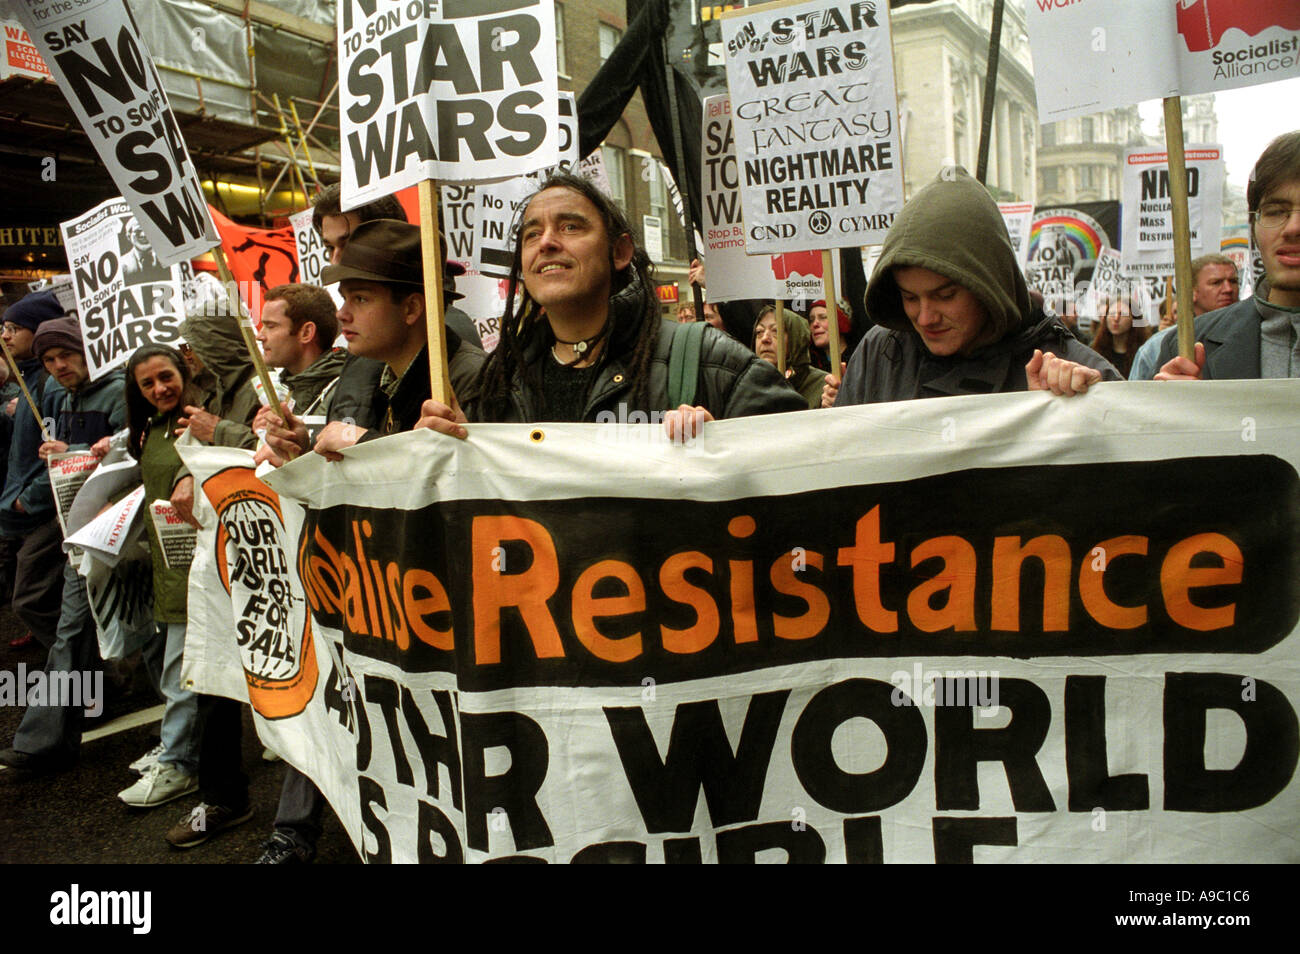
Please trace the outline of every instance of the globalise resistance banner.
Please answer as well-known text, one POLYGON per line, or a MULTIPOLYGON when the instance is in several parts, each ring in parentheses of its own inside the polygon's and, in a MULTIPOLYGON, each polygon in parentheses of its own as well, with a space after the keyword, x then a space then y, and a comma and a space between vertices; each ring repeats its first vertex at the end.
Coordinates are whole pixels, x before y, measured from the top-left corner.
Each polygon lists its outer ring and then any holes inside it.
POLYGON ((657 424, 472 426, 465 442, 422 431, 361 444, 334 464, 310 454, 259 482, 244 451, 182 449, 203 490, 185 670, 200 688, 252 701, 262 739, 317 781, 366 861, 720 862, 1297 861, 1300 568, 1300 429, 1295 381, 1101 385, 1076 400, 1035 393, 917 401, 710 423, 695 444, 670 445, 657 424))

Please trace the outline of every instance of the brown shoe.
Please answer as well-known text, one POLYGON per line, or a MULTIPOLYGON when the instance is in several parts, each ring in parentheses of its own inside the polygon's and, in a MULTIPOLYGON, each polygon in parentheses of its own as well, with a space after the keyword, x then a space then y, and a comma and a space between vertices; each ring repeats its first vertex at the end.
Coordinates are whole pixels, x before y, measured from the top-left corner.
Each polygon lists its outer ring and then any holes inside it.
POLYGON ((201 803, 179 821, 164 835, 168 843, 177 848, 189 848, 199 845, 221 832, 239 825, 249 820, 254 815, 251 805, 239 811, 234 811, 223 806, 201 803))

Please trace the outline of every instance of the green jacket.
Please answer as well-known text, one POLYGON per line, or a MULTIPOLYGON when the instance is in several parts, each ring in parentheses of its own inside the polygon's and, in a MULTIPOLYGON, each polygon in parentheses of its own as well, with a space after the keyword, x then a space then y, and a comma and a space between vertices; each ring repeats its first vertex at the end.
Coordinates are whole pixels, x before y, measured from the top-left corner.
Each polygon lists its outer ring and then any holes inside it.
MULTIPOLYGON (((809 324, 800 314, 789 309, 784 309, 786 382, 807 401, 809 409, 820 408, 826 372, 811 366, 811 333, 809 324)), ((755 324, 754 344, 757 340, 757 324, 755 324)))
POLYGON ((1101 371, 1104 380, 1120 380, 1118 372, 1105 359, 1076 340, 1060 322, 1033 306, 1000 212, 986 188, 960 168, 948 170, 915 194, 893 221, 867 288, 864 304, 874 325, 851 356, 835 406, 897 401, 931 397, 1023 391, 1028 387, 1025 366, 1037 349, 1101 371), (920 267, 949 278, 974 295, 985 310, 990 341, 966 355, 933 355, 907 317, 893 272, 894 267, 920 267))
POLYGON ((283 370, 280 375, 280 384, 287 388, 293 401, 294 413, 298 416, 308 413, 315 415, 327 415, 332 400, 333 388, 317 406, 312 407, 326 388, 338 379, 347 358, 346 350, 332 349, 323 353, 307 368, 295 375, 283 370))
MULTIPOLYGON (((145 493, 144 507, 159 499, 168 500, 177 482, 183 474, 182 462, 174 446, 176 438, 174 432, 183 409, 179 407, 164 415, 158 413, 150 421, 140 459, 140 470, 145 493)), ((150 547, 153 569, 154 619, 158 624, 186 622, 188 569, 170 569, 165 564, 160 543, 149 515, 145 514, 145 522, 150 539, 150 547)))
POLYGON ((223 420, 217 424, 212 444, 222 446, 252 448, 256 447, 256 437, 250 427, 260 405, 252 383, 256 373, 250 359, 236 318, 229 315, 197 315, 186 318, 180 325, 181 334, 203 363, 205 373, 198 376, 195 382, 206 389, 214 388, 217 396, 216 406, 207 408, 223 420))

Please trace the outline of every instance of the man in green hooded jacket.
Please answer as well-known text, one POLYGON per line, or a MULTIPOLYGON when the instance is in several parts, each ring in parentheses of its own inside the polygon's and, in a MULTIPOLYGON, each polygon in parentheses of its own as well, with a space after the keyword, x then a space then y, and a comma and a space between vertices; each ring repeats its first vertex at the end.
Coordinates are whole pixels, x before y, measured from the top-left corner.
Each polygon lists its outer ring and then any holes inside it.
POLYGON ((828 377, 822 404, 848 405, 955 395, 1046 389, 1065 396, 1083 393, 1100 380, 1121 380, 1117 371, 1099 355, 1077 341, 1059 320, 1033 305, 1000 213, 985 187, 959 167, 949 167, 908 202, 891 227, 866 291, 865 304, 873 324, 848 363, 842 388, 836 376, 828 377))

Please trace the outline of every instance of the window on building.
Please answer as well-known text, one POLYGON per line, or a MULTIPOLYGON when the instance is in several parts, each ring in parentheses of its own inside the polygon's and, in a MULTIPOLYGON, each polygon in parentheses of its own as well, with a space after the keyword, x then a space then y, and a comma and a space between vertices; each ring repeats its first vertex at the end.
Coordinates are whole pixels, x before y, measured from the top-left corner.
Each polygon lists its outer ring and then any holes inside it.
POLYGON ((1042 184, 1041 188, 1044 193, 1054 193, 1058 191, 1059 186, 1058 169, 1054 168, 1048 168, 1046 169, 1040 169, 1042 184))
POLYGON ((627 200, 625 170, 625 150, 614 146, 605 145, 601 147, 604 162, 611 189, 611 196, 616 204, 627 212, 627 200))
POLYGON ((1056 146, 1056 123, 1050 123, 1042 126, 1041 131, 1041 146, 1056 146))
POLYGON ((599 41, 600 60, 603 64, 609 57, 622 38, 622 31, 612 26, 602 23, 599 27, 599 41))
POLYGON ((649 187, 649 194, 650 214, 661 218, 666 221, 669 201, 664 176, 664 171, 653 157, 645 158, 647 180, 649 187))
POLYGON ((1079 168, 1078 184, 1080 189, 1089 190, 1096 188, 1096 171, 1095 167, 1086 165, 1079 168))
POLYGON ((1081 141, 1085 143, 1090 143, 1095 141, 1094 120, 1088 116, 1080 120, 1081 141))
POLYGON ((564 21, 564 5, 560 3, 554 3, 557 65, 558 73, 563 76, 568 76, 565 42, 564 21))

